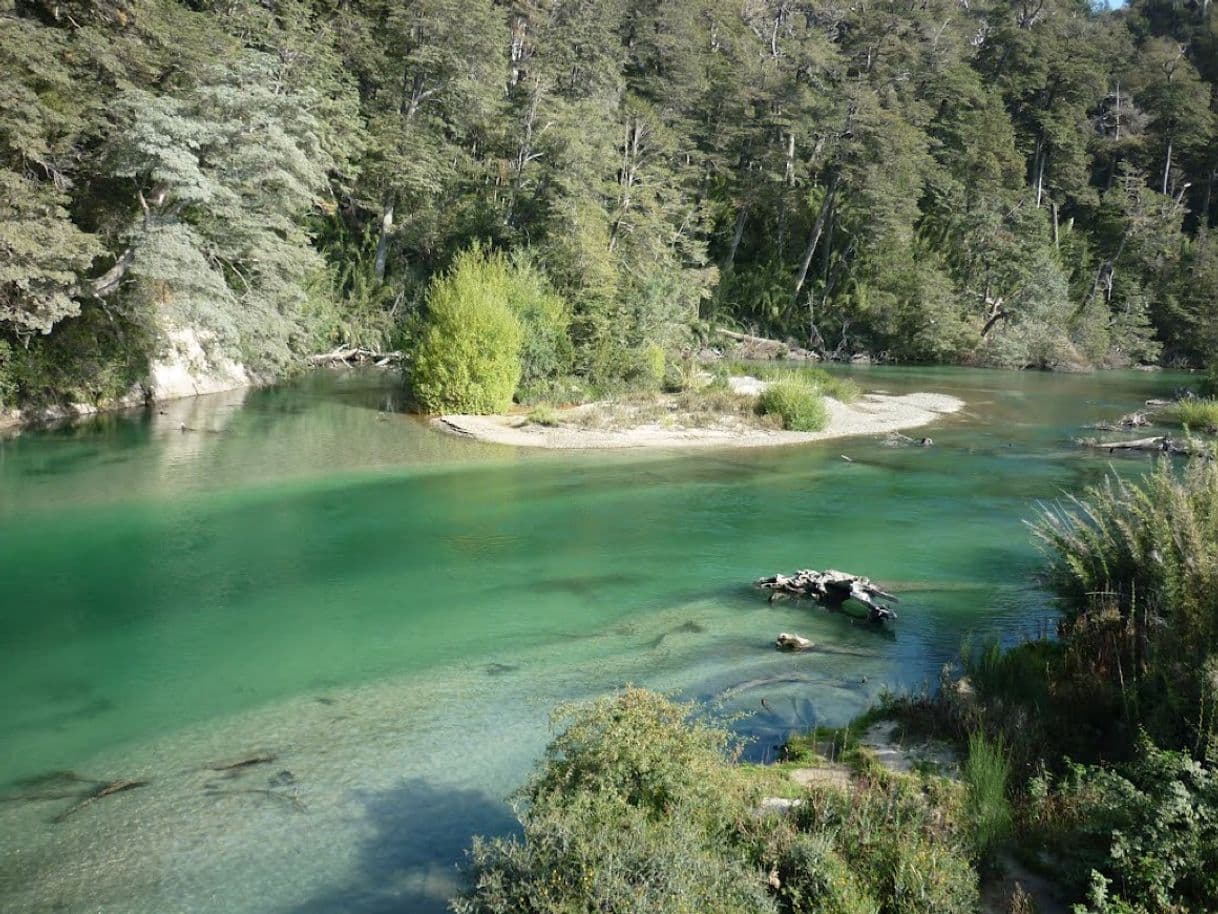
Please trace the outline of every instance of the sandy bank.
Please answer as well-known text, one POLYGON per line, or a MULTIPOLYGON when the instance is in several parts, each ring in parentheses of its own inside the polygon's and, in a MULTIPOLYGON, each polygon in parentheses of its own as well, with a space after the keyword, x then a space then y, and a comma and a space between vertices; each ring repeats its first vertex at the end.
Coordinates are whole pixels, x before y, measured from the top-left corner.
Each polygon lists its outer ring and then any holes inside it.
MULTIPOLYGON (((615 428, 586 427, 569 420, 551 428, 530 422, 522 415, 477 416, 447 415, 433 419, 434 426, 447 432, 499 444, 560 449, 610 448, 751 447, 797 444, 844 437, 881 434, 923 426, 963 408, 963 400, 943 394, 915 393, 903 395, 868 394, 849 404, 826 397, 830 419, 826 428, 819 432, 793 432, 755 427, 730 416, 710 426, 686 427, 676 419, 615 428)), ((576 421, 582 407, 564 414, 576 421)))

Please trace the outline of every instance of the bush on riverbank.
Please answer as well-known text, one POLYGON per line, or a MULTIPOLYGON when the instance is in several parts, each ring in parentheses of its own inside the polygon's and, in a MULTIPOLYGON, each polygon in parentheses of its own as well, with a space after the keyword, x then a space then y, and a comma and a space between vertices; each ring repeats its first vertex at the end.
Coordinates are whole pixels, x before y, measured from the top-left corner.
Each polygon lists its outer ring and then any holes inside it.
POLYGON ((505 412, 509 407, 522 374, 521 350, 524 338, 520 320, 510 306, 508 270, 502 256, 486 255, 476 247, 458 256, 448 271, 432 282, 427 294, 428 313, 424 329, 413 353, 411 379, 412 397, 425 412, 487 414, 505 412))
POLYGON ((771 382, 761 394, 757 401, 756 410, 759 415, 775 416, 781 419, 783 429, 788 431, 811 432, 822 430, 828 423, 828 412, 821 394, 817 388, 796 377, 771 382))
POLYGON ((772 381, 796 378, 816 388, 822 393, 842 402, 852 402, 862 395, 862 387, 852 379, 831 374, 824 369, 816 366, 785 363, 750 363, 734 361, 728 363, 727 368, 731 373, 739 375, 750 375, 763 380, 772 381))
POLYGON ((1218 464, 1197 459, 1178 471, 1166 459, 1137 484, 1112 476, 1080 497, 1045 510, 1035 530, 1049 552, 1049 579, 1063 609, 1061 632, 1066 655, 1057 680, 1077 695, 1089 693, 1086 704, 1116 710, 1130 735, 1142 728, 1167 747, 1205 746, 1215 738, 1218 685, 1213 680, 1218 644, 1218 464))
POLYGON ((810 790, 794 814, 762 814, 758 807, 767 773, 733 764, 736 754, 728 733, 692 719, 688 709, 644 690, 628 689, 618 695, 559 713, 565 728, 548 748, 542 767, 521 794, 522 838, 476 839, 471 856, 471 887, 453 903, 458 914, 561 914, 609 910, 634 914, 745 914, 767 912, 835 914, 967 914, 977 907, 977 879, 966 854, 967 836, 959 823, 960 791, 926 789, 905 780, 877 781, 852 796, 832 788, 810 790))

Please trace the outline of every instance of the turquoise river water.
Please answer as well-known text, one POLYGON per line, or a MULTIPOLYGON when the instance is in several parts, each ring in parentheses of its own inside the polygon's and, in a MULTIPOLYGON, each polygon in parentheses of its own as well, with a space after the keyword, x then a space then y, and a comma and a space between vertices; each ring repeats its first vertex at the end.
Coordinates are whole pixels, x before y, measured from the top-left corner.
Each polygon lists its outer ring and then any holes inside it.
POLYGON ((882 690, 930 683, 967 634, 1014 639, 1049 626, 1053 611, 1035 579, 1039 556, 1024 524, 1036 504, 1100 478, 1110 461, 1071 444, 1083 424, 1123 413, 1181 381, 1155 374, 1058 375, 939 369, 873 369, 856 373, 865 389, 954 393, 967 409, 928 428, 936 447, 897 449, 864 437, 797 447, 673 452, 539 452, 487 445, 443 435, 401 412, 399 388, 384 374, 314 375, 281 387, 208 397, 0 441, 0 912, 367 914, 443 911, 471 834, 511 831, 509 797, 541 753, 552 706, 634 682, 742 713, 751 758, 765 760, 790 729, 847 721, 882 690), (883 632, 807 607, 767 603, 748 586, 756 576, 803 566, 864 572, 901 594, 900 619, 883 632), (87 782, 148 781, 56 820, 87 782), (770 647, 778 631, 797 631, 818 643, 809 654, 780 655, 770 647), (252 755, 274 756, 274 762, 222 771, 223 763, 252 755))

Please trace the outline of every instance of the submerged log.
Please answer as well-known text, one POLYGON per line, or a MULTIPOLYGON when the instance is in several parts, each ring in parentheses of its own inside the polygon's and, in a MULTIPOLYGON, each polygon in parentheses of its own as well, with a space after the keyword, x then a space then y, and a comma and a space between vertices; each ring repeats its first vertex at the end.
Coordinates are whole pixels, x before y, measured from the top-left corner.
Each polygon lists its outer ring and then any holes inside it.
POLYGON ((878 588, 867 578, 839 571, 829 570, 823 572, 804 569, 791 576, 779 574, 770 577, 758 579, 754 584, 762 589, 770 591, 770 601, 783 597, 810 598, 829 609, 838 609, 847 599, 853 599, 869 609, 868 621, 879 622, 896 617, 895 612, 880 601, 899 602, 898 598, 878 588))
POLYGON ((112 795, 145 786, 150 782, 144 780, 118 779, 102 785, 75 805, 54 817, 52 821, 56 823, 61 823, 74 814, 86 808, 95 802, 112 795))

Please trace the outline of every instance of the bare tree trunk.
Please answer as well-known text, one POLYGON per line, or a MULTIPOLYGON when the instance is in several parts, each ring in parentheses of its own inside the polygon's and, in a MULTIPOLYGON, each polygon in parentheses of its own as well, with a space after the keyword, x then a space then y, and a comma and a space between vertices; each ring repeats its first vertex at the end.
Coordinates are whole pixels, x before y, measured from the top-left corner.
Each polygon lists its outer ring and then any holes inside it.
POLYGON ((1042 206, 1044 176, 1045 166, 1047 155, 1043 145, 1043 140, 1038 140, 1035 161, 1036 205, 1038 209, 1042 206))
POLYGON ((805 283, 810 265, 824 230, 827 219, 834 200, 838 180, 836 173, 830 178, 821 207, 813 227, 798 270, 793 295, 793 304, 798 305, 799 297, 805 283))
POLYGON ((746 205, 739 210, 729 250, 721 266, 721 273, 729 273, 734 266, 734 262, 747 220, 750 208, 746 205))
POLYGON ((380 233, 377 246, 374 265, 374 272, 378 281, 383 281, 386 269, 389 237, 393 227, 394 213, 394 200, 392 194, 386 197, 382 212, 380 233))
POLYGON ((108 271, 93 281, 92 286, 92 293, 98 297, 105 297, 116 291, 134 259, 134 247, 128 247, 108 271))
POLYGON ((1060 248, 1059 237, 1059 216, 1057 202, 1051 201, 1053 242, 1055 249, 1060 248))
POLYGON ((1162 194, 1168 195, 1169 178, 1173 149, 1173 140, 1169 135, 1166 152, 1164 168, 1162 178, 1162 194))

